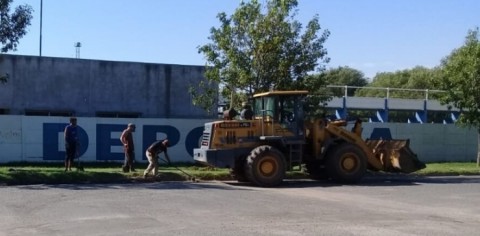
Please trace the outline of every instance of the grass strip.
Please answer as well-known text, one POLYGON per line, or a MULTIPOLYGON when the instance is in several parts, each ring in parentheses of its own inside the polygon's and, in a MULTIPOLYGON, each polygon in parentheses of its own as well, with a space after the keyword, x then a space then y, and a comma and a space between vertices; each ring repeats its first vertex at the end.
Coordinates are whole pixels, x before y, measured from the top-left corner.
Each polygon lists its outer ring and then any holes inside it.
MULTIPOLYGON (((145 164, 137 164, 137 172, 125 173, 121 172, 121 164, 115 163, 83 163, 84 171, 80 171, 76 170, 65 172, 63 167, 57 163, 8 163, 0 165, 0 185, 19 185, 42 184, 72 184, 95 183, 119 183, 140 182, 144 181, 142 176, 146 166, 145 164)), ((182 170, 180 172, 176 167, 160 166, 159 171, 160 177, 149 181, 185 181, 190 180, 189 176, 185 175, 182 171, 194 177, 198 180, 208 181, 213 180, 232 180, 229 170, 224 168, 214 168, 195 165, 188 163, 181 163, 176 166, 182 170)), ((448 162, 444 163, 431 163, 424 169, 411 174, 422 176, 443 175, 480 175, 480 169, 472 162, 448 162)), ((287 178, 291 179, 308 178, 298 167, 293 171, 287 172, 287 178)))

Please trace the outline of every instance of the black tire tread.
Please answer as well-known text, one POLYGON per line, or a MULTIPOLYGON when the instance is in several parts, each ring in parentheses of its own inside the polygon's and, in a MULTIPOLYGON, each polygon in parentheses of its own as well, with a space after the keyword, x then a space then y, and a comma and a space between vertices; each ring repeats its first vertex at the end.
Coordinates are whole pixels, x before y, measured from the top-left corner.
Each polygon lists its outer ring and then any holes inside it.
POLYGON ((367 162, 365 153, 357 146, 353 144, 349 143, 343 143, 338 145, 333 146, 334 149, 330 151, 327 156, 327 164, 326 166, 328 174, 334 181, 344 183, 357 183, 362 179, 366 172, 367 166, 367 162), (352 173, 347 173, 342 170, 339 163, 342 155, 349 152, 354 153, 358 158, 358 164, 360 165, 356 172, 352 173))
POLYGON ((283 179, 285 176, 285 167, 286 169, 285 159, 283 155, 280 151, 273 147, 268 145, 263 145, 255 148, 251 151, 250 155, 248 155, 245 167, 245 173, 248 180, 257 185, 263 187, 272 187, 277 186, 282 183, 283 179), (278 169, 278 173, 276 174, 276 178, 268 180, 267 179, 263 179, 256 174, 255 161, 257 160, 267 153, 273 153, 277 157, 279 165, 278 169))

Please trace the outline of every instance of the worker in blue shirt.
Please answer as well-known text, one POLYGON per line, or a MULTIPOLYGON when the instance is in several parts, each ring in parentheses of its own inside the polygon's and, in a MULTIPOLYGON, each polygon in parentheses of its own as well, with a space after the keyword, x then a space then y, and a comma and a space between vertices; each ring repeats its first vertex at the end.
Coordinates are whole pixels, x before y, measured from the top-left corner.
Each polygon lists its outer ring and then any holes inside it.
POLYGON ((71 171, 71 168, 73 165, 74 160, 78 150, 79 144, 77 133, 77 118, 75 117, 71 117, 70 120, 70 124, 66 126, 64 131, 65 147, 66 154, 65 159, 65 171, 71 171))

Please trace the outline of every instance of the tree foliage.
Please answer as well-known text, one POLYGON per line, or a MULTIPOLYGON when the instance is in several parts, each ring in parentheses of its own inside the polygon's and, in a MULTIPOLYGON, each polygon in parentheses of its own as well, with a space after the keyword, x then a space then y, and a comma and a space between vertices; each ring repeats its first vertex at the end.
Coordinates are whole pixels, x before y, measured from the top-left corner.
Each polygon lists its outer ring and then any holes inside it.
POLYGON ((12 50, 16 50, 20 39, 27 33, 27 28, 31 23, 33 9, 28 5, 21 5, 16 8, 13 13, 10 13, 10 5, 14 0, 0 0, 0 16, 1 20, 0 27, 0 42, 2 43, 1 52, 5 53, 12 50))
MULTIPOLYGON (((424 90, 434 90, 439 88, 436 85, 435 81, 439 79, 441 71, 437 68, 430 69, 421 66, 417 66, 412 69, 401 70, 394 72, 386 72, 378 73, 368 85, 363 89, 357 90, 355 96, 374 97, 387 97, 387 88, 389 88, 389 97, 399 98, 420 99, 425 99, 426 95, 424 90), (371 89, 373 88, 383 88, 381 89, 371 89), (404 89, 402 90, 395 90, 397 89, 404 89)), ((429 93, 429 97, 439 96, 436 93, 429 93)))
POLYGON ((7 74, 3 75, 0 75, 0 83, 4 84, 5 83, 8 81, 9 75, 7 74))
POLYGON ((304 102, 304 107, 305 113, 307 118, 320 117, 324 117, 327 112, 326 109, 326 102, 332 98, 331 94, 326 87, 327 84, 324 73, 317 73, 319 74, 308 75, 305 77, 301 84, 298 85, 300 90, 306 90, 310 92, 307 98, 304 102))
MULTIPOLYGON (((9 51, 15 51, 20 39, 27 33, 27 28, 31 23, 33 9, 28 5, 21 5, 16 7, 12 14, 10 11, 10 6, 13 0, 0 0, 0 16, 1 20, 0 25, 0 40, 1 44, 0 53, 5 53, 9 51)), ((0 75, 0 82, 3 83, 7 82, 8 74, 6 75, 0 75)))
MULTIPOLYGON (((304 87, 303 83, 309 72, 325 70, 323 63, 328 63, 327 52, 323 45, 329 35, 329 30, 324 30, 319 36, 320 26, 318 16, 314 16, 303 29, 301 22, 295 20, 298 2, 294 0, 267 0, 264 6, 257 0, 242 1, 231 17, 222 12, 217 17, 221 23, 218 28, 212 27, 209 38, 210 43, 199 47, 199 52, 205 56, 207 68, 205 76, 210 83, 222 84, 224 88, 232 92, 243 92, 249 96, 254 93, 267 91, 271 89, 296 89, 304 87)), ((206 109, 211 103, 204 97, 196 97, 194 92, 216 89, 212 87, 196 87, 190 91, 194 97, 194 102, 206 109)), ((234 104, 241 101, 230 101, 234 104)))
MULTIPOLYGON (((358 70, 351 68, 347 66, 344 67, 340 66, 340 67, 329 69, 325 71, 325 79, 327 84, 330 85, 348 86, 357 87, 362 87, 367 85, 368 81, 362 72, 358 70)), ((334 88, 330 90, 334 96, 340 97, 345 95, 345 90, 342 88, 334 88)), ((352 88, 347 90, 347 96, 353 96, 357 88, 352 88)))
POLYGON ((459 123, 464 125, 473 126, 480 130, 480 51, 479 30, 478 27, 468 32, 464 45, 457 49, 453 50, 451 54, 442 60, 441 67, 443 73, 439 82, 440 88, 446 91, 441 98, 441 101, 448 104, 452 104, 463 111, 459 119, 459 123))

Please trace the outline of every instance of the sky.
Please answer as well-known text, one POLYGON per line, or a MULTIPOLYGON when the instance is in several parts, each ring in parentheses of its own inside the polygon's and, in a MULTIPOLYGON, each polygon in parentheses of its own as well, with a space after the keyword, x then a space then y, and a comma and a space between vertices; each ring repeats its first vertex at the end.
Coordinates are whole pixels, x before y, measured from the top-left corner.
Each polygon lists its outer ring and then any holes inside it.
MULTIPOLYGON (((80 41, 79 58, 86 59, 190 65, 205 65, 204 55, 198 53, 198 46, 209 44, 210 28, 220 26, 217 16, 221 11, 231 16, 242 0, 43 0, 43 11, 39 9, 41 0, 15 0, 12 8, 19 4, 29 4, 34 10, 32 23, 29 27, 27 35, 21 39, 17 50, 11 54, 39 56, 40 52, 40 31, 42 36, 42 56, 75 58, 77 53, 76 43, 80 41), (42 11, 42 30, 40 30, 40 15, 42 11)), ((378 72, 393 72, 420 66, 431 68, 439 65, 442 59, 450 54, 454 49, 462 46, 468 31, 480 26, 480 1, 476 0, 299 0, 297 20, 305 25, 317 14, 322 30, 329 30, 331 34, 324 45, 331 60, 325 67, 330 68, 345 66, 359 70, 368 78, 373 78, 378 72)))

